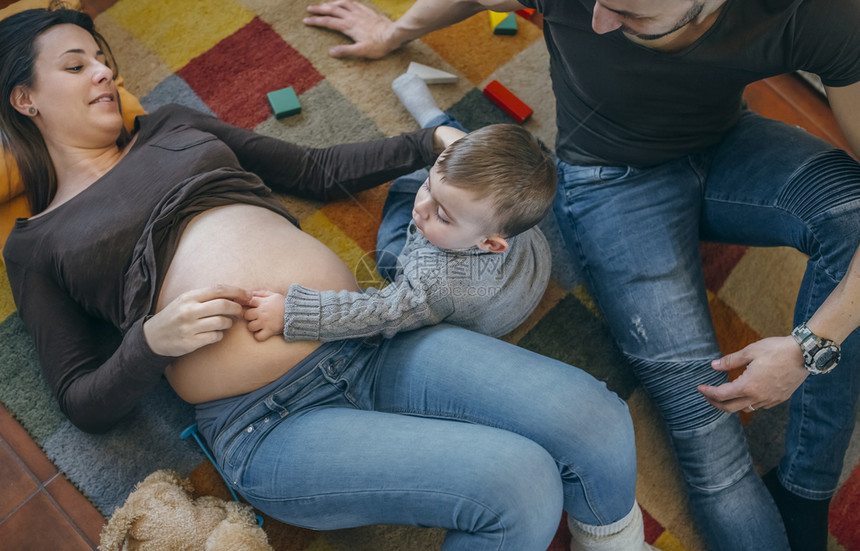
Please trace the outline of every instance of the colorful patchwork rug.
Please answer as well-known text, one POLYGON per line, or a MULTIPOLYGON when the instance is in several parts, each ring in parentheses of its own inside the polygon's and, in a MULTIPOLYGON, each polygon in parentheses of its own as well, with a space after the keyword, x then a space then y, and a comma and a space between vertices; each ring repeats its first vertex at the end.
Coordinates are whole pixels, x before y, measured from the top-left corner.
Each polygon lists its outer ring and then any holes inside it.
MULTIPOLYGON (((391 90, 390 84, 413 61, 458 75, 457 83, 430 86, 437 103, 470 128, 512 120, 481 93, 488 82, 497 80, 535 110, 524 126, 552 148, 555 136, 555 111, 549 76, 549 62, 539 25, 518 16, 516 35, 494 35, 486 12, 412 43, 381 61, 337 60, 327 56, 328 47, 345 41, 339 34, 303 26, 306 3, 299 0, 92 0, 83 2, 112 47, 127 86, 149 111, 167 103, 180 103, 213 114, 225 121, 294 142, 314 146, 381 138, 418 128, 391 90), (276 120, 267 102, 266 93, 291 86, 299 96, 302 113, 276 120)), ((181 431, 193 421, 192 410, 163 385, 116 429, 105 435, 86 435, 70 425, 60 413, 38 371, 34 351, 9 298, 8 282, 2 280, 0 298, 0 399, 64 474, 108 517, 139 481, 157 469, 170 468, 191 475, 200 492, 229 498, 226 489, 194 443, 180 438, 181 431)), ((536 312, 505 340, 581 367, 600 378, 628 402, 636 425, 639 465, 638 498, 645 511, 647 539, 662 550, 702 550, 690 518, 677 469, 664 430, 647 396, 615 347, 561 244, 551 219, 542 226, 553 244, 553 280, 536 312)), ((792 250, 748 248, 703 244, 702 253, 713 316, 722 348, 727 353, 767 335, 783 335, 790 331, 792 307, 806 259, 792 250)), ((365 283, 379 281, 364 255, 373 250, 386 185, 350 200, 324 205, 283 197, 305 230, 334 249, 365 283)), ((267 518, 264 526, 274 547, 281 551, 438 550, 443 534, 438 530, 381 525, 325 533, 294 528, 267 518)), ((830 550, 860 551, 857 511, 860 504, 860 435, 855 433, 831 514, 830 550)), ((785 406, 743 416, 756 466, 763 471, 775 465, 781 453, 786 416, 785 406)), ((395 18, 405 13, 412 1, 378 0, 370 6, 395 18)), ((567 549, 569 536, 563 521, 551 550, 567 549)))

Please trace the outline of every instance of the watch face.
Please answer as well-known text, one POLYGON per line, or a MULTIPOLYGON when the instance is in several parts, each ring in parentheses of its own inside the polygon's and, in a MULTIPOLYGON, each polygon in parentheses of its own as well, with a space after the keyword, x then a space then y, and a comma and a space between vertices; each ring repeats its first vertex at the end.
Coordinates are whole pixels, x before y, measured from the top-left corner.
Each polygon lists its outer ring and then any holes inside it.
POLYGON ((841 356, 839 347, 832 345, 826 345, 805 358, 807 367, 812 373, 826 373, 835 368, 839 361, 841 356))

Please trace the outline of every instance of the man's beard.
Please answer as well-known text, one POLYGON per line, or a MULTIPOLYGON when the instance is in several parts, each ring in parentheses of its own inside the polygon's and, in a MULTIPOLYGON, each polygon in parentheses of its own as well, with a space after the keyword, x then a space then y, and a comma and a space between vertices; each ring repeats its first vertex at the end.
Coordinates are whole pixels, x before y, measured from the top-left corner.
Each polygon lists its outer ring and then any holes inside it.
POLYGON ((703 10, 704 6, 704 2, 697 2, 687 11, 671 30, 663 33, 653 34, 638 33, 629 29, 625 26, 622 26, 622 31, 626 34, 633 36, 642 40, 657 40, 675 32, 688 24, 699 16, 703 10))

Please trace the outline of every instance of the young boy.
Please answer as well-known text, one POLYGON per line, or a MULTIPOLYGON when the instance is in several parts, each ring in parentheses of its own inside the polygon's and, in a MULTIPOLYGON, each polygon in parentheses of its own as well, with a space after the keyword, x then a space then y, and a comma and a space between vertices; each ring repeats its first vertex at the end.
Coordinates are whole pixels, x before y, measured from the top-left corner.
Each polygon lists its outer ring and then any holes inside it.
MULTIPOLYGON (((391 336, 399 332, 445 321, 493 336, 502 336, 517 327, 534 310, 548 284, 551 262, 547 241, 536 225, 550 208, 556 189, 555 164, 529 132, 513 124, 488 126, 464 136, 446 148, 431 168, 394 181, 385 208, 379 235, 381 250, 376 252, 379 265, 396 256, 396 265, 379 271, 393 280, 384 289, 368 288, 365 292, 319 291, 293 284, 287 294, 257 291, 245 313, 249 328, 259 341, 281 333, 287 341, 308 340, 327 341, 376 335, 391 336)), ((429 122, 454 122, 445 115, 446 121, 434 116, 429 122)))

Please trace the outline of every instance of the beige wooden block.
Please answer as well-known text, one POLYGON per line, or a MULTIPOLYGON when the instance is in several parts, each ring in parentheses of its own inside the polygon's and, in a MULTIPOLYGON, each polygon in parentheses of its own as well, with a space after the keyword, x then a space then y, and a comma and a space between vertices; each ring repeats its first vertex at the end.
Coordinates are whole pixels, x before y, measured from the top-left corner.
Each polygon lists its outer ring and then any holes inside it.
POLYGON ((413 61, 409 63, 406 73, 418 75, 426 84, 452 84, 457 82, 458 78, 455 74, 444 71, 419 63, 413 61))

